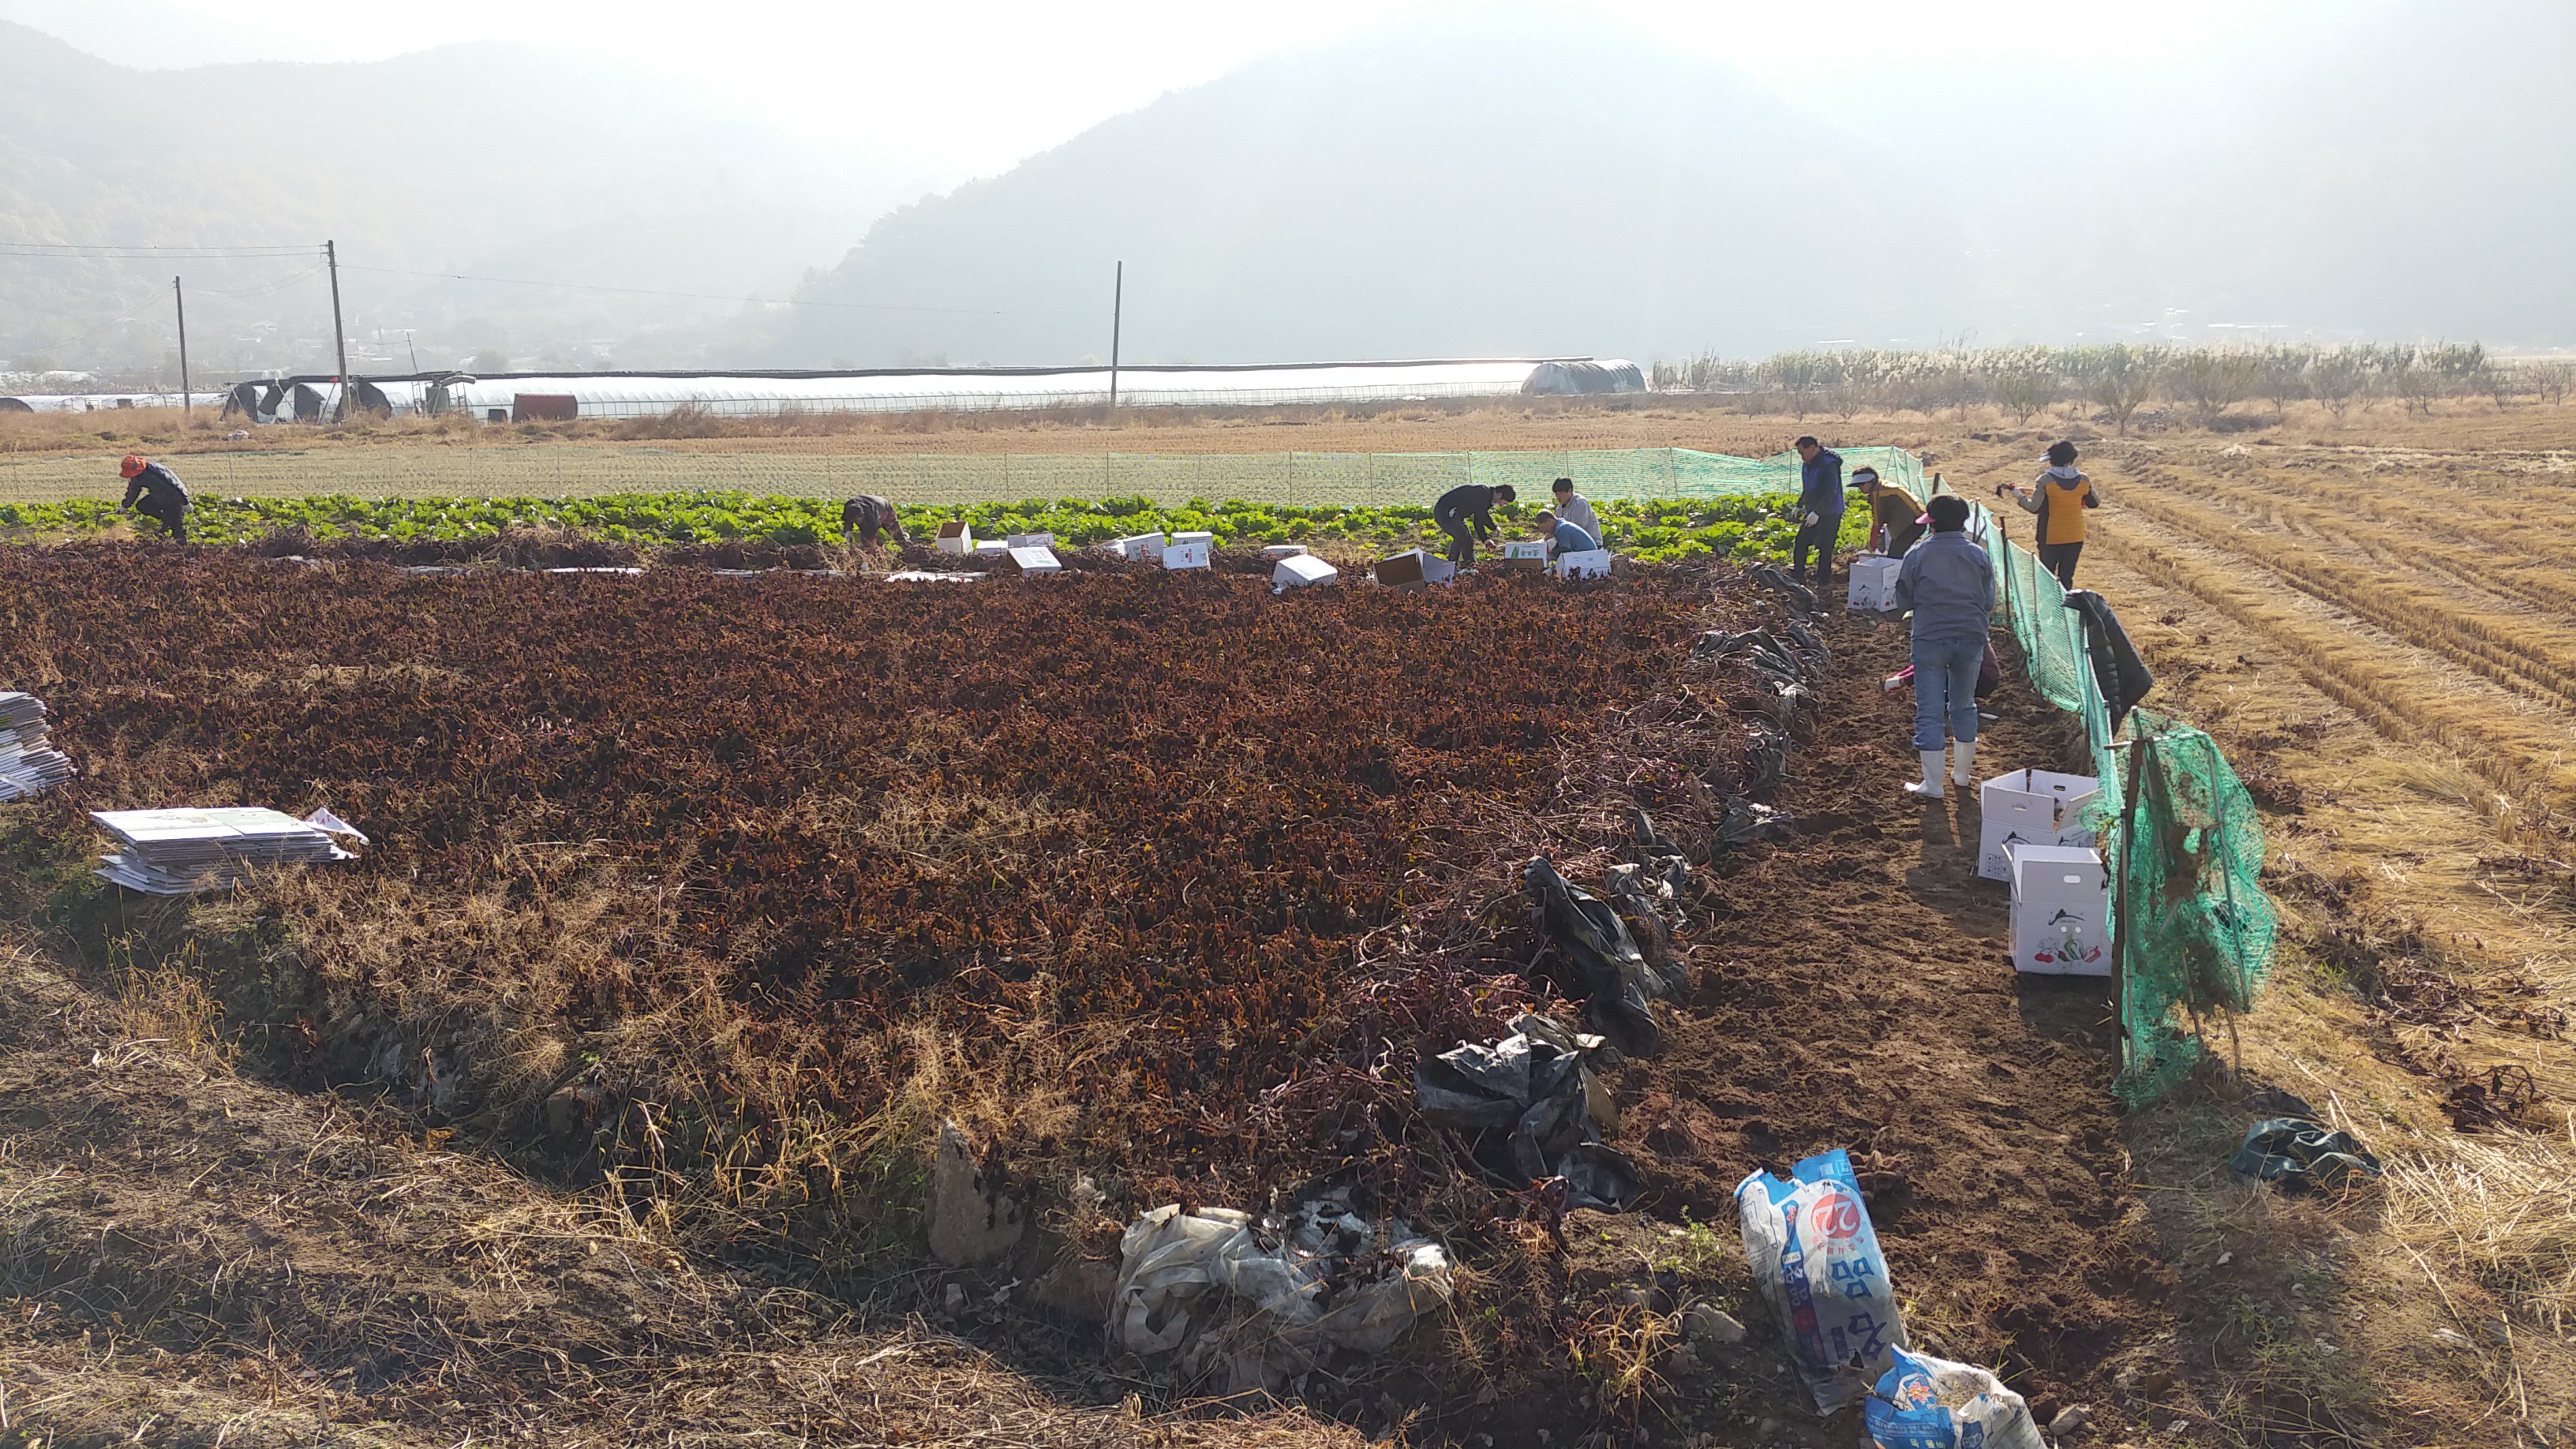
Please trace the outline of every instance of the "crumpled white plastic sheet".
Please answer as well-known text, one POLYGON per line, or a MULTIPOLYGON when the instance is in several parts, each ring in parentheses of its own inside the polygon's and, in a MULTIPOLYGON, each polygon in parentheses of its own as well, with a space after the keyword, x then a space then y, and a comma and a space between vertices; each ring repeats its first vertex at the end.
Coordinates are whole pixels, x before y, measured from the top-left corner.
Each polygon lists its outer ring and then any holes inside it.
POLYGON ((1442 1246, 1398 1221, 1379 1226, 1359 1217, 1338 1199, 1327 1198, 1258 1222, 1237 1209, 1205 1209, 1184 1213, 1176 1203, 1145 1212, 1127 1229, 1107 1327, 1123 1347, 1150 1359, 1165 1357, 1188 1380, 1219 1379, 1229 1391, 1274 1387, 1325 1364, 1336 1348, 1371 1356, 1386 1353, 1420 1317, 1449 1301, 1454 1291, 1452 1267, 1442 1246))

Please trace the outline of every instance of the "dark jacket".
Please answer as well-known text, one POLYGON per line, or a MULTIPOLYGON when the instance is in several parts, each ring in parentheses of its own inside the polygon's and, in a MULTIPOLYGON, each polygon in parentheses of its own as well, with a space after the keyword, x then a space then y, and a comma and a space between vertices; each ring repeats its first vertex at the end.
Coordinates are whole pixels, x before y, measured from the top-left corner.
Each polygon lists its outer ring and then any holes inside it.
POLYGON ((1470 522, 1480 538, 1491 539, 1496 531, 1490 513, 1495 500, 1494 489, 1489 485, 1467 484, 1452 489, 1440 496, 1433 508, 1434 518, 1444 524, 1452 522, 1470 522))
POLYGON ((151 463, 131 479, 121 507, 133 508, 139 499, 149 498, 151 506, 145 511, 152 513, 183 511, 189 507, 190 497, 185 487, 174 473, 159 463, 151 463))
POLYGON ((1842 458, 1830 449, 1819 449, 1815 458, 1801 463, 1802 486, 1798 507, 1801 516, 1812 512, 1823 519, 1839 519, 1845 510, 1845 497, 1842 478, 1842 458))
POLYGON ((2155 679, 2123 629, 2115 610, 2097 593, 2078 589, 2065 594, 2064 607, 2078 612, 2085 622, 2088 655, 2112 730, 2116 730, 2130 709, 2140 702, 2152 688, 2155 679))
POLYGON ((846 501, 842 513, 842 526, 845 532, 854 531, 874 532, 880 530, 889 531, 897 543, 908 542, 907 536, 899 520, 895 506, 887 499, 880 496, 863 495, 846 501))

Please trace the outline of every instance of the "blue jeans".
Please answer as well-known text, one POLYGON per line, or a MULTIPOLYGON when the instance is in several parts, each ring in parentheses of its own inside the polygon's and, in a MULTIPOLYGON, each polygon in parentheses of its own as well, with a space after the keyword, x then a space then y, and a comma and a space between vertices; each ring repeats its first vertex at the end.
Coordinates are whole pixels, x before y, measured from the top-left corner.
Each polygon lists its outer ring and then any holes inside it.
POLYGON ((1986 640, 1974 637, 1953 642, 1913 641, 1910 660, 1914 670, 1913 686, 1916 703, 1915 746, 1919 752, 1945 749, 1945 723, 1949 737, 1963 743, 1975 742, 1979 720, 1975 692, 1986 640))

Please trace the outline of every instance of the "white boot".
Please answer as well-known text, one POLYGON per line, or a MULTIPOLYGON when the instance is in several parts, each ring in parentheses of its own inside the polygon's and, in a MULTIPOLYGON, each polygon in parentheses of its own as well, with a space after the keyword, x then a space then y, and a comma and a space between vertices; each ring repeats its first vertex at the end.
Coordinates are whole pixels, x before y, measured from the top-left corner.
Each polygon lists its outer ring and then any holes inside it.
POLYGON ((1973 742, 1953 742, 1954 759, 1951 775, 1951 782, 1964 789, 1973 784, 1973 761, 1976 747, 1973 742))
POLYGON ((1938 749, 1919 751, 1924 779, 1906 786, 1910 793, 1926 799, 1944 799, 1943 775, 1946 752, 1938 749))

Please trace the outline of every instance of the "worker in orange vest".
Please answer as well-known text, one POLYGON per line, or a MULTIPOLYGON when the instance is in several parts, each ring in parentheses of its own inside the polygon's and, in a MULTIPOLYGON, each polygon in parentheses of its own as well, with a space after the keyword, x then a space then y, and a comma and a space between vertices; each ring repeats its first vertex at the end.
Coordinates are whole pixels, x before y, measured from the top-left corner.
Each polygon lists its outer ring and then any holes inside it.
POLYGON ((1998 485, 1998 495, 2010 494, 2024 511, 2037 515, 2038 561, 2067 589, 2074 589, 2076 565, 2086 540, 2086 511, 2100 507, 2102 494, 2090 478, 2075 467, 2077 451, 2073 443, 2061 440, 2051 445, 2046 454, 2047 468, 2032 486, 1998 485))

